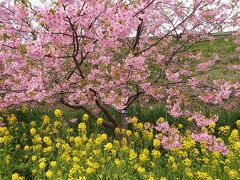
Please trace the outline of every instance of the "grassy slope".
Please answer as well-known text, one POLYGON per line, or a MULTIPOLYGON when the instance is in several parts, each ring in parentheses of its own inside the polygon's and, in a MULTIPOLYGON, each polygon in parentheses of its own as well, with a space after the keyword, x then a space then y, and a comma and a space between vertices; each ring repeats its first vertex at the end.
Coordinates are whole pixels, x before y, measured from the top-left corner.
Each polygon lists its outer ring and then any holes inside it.
POLYGON ((235 50, 237 47, 235 43, 234 42, 234 38, 230 37, 226 38, 222 37, 217 38, 211 42, 208 41, 202 42, 193 46, 190 50, 190 51, 195 52, 200 51, 203 53, 203 57, 207 58, 212 56, 214 53, 218 53, 221 60, 217 62, 217 66, 221 68, 211 71, 210 75, 211 79, 225 79, 229 81, 240 81, 240 77, 234 72, 228 69, 227 67, 230 63, 233 64, 239 64, 239 55, 235 50), (227 39, 227 41, 224 40, 227 39))

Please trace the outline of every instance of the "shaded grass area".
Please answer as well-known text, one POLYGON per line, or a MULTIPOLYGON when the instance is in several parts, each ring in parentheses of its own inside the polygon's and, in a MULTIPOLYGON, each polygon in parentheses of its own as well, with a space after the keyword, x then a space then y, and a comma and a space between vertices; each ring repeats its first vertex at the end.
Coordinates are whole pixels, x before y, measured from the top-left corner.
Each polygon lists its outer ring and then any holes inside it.
MULTIPOLYGON (((183 126, 187 127, 191 124, 184 118, 178 118, 176 119, 167 113, 167 109, 162 105, 144 106, 135 104, 128 110, 129 117, 136 116, 143 123, 148 122, 155 123, 160 117, 164 117, 170 124, 178 125, 179 124, 185 125, 183 126)), ((240 111, 238 110, 215 109, 200 107, 202 108, 195 111, 201 111, 207 115, 218 114, 219 118, 216 125, 217 127, 224 126, 229 126, 234 129, 236 125, 235 123, 240 117, 240 111)), ((28 121, 30 124, 30 121, 35 120, 39 124, 42 120, 42 115, 48 115, 52 120, 54 117, 54 109, 48 108, 44 107, 38 108, 30 108, 25 114, 20 110, 12 110, 12 112, 16 114, 22 121, 28 121)), ((66 124, 70 125, 69 120, 77 117, 79 123, 81 120, 84 113, 82 110, 73 110, 62 106, 56 108, 59 108, 63 111, 63 118, 66 122, 66 124)), ((90 120, 89 125, 91 127, 89 133, 95 130, 95 124, 94 120, 90 120)), ((111 114, 117 119, 120 119, 119 114, 114 111, 110 109, 111 114)), ((102 117, 105 119, 107 119, 101 111, 98 115, 98 117, 102 117)), ((110 134, 110 130, 108 130, 110 134)))

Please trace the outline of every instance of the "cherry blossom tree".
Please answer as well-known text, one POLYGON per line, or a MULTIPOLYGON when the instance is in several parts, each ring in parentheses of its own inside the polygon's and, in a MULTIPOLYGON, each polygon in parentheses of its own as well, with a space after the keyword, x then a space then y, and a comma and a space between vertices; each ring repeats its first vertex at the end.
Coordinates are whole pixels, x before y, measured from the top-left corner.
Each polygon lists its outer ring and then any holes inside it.
MULTIPOLYGON (((121 127, 126 128, 128 124, 125 120, 128 108, 138 100, 144 102, 164 103, 173 117, 192 117, 200 128, 216 121, 217 117, 206 118, 202 113, 195 110, 195 104, 202 103, 227 107, 235 106, 240 96, 240 82, 228 82, 223 79, 216 79, 212 81, 209 77, 209 72, 220 60, 217 52, 211 57, 205 58, 201 52, 194 52, 188 51, 191 47, 200 42, 213 40, 212 33, 219 33, 227 29, 232 28, 236 30, 233 34, 236 38, 235 43, 240 46, 239 9, 239 0, 233 0, 226 2, 219 0, 195 0, 189 3, 179 0, 62 0, 52 2, 44 7, 35 7, 27 1, 15 1, 14 5, 4 1, 0 3, 0 109, 7 108, 21 104, 42 102, 53 103, 60 103, 72 108, 82 109, 94 119, 98 118, 94 112, 101 111, 105 114, 106 118, 102 125, 112 128, 121 127), (110 108, 119 113, 119 120, 110 113, 110 108)), ((235 50, 240 53, 240 47, 235 50)))

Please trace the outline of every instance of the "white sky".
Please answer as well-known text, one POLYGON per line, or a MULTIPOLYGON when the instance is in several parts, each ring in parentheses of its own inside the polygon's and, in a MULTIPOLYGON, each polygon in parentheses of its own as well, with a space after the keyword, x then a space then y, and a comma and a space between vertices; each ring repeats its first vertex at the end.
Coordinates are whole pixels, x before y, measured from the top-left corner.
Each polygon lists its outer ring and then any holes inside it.
MULTIPOLYGON (((30 0, 30 2, 34 5, 39 6, 43 6, 44 4, 40 1, 42 0, 30 0)), ((220 0, 223 2, 228 2, 232 0, 230 0, 220 0)), ((188 2, 194 1, 195 0, 182 0, 188 2)), ((0 2, 3 2, 5 0, 0 0, 0 2)), ((13 3, 13 0, 9 0, 7 1, 12 1, 13 3)))

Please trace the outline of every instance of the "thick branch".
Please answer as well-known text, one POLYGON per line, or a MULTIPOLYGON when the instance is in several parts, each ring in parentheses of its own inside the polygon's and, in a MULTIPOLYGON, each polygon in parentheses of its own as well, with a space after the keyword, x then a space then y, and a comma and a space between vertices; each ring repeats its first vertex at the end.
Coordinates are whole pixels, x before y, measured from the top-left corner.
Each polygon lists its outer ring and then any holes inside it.
POLYGON ((80 74, 80 75, 84 80, 84 77, 81 69, 79 65, 76 57, 77 57, 79 50, 79 46, 78 35, 75 28, 74 24, 72 23, 70 18, 68 16, 67 18, 69 23, 72 31, 73 43, 73 48, 72 57, 80 74))
POLYGON ((137 32, 133 47, 133 52, 134 52, 139 42, 142 30, 143 26, 143 20, 141 19, 140 18, 141 22, 138 26, 137 31, 137 32))
POLYGON ((127 102, 126 105, 125 109, 127 109, 130 105, 131 107, 131 103, 132 105, 140 96, 140 95, 144 93, 143 91, 139 91, 138 85, 136 88, 136 94, 133 95, 129 97, 127 102))
POLYGON ((90 88, 89 90, 94 93, 94 94, 96 97, 96 98, 95 102, 99 109, 101 109, 106 116, 111 123, 112 121, 112 123, 114 127, 118 127, 117 121, 116 120, 110 113, 104 105, 103 106, 97 96, 97 92, 94 90, 90 88))
POLYGON ((125 109, 126 109, 137 100, 140 96, 140 95, 144 93, 145 92, 140 91, 142 92, 139 92, 129 98, 128 101, 127 105, 125 109))
MULTIPOLYGON (((63 98, 59 101, 62 103, 62 104, 68 107, 75 109, 81 109, 85 112, 92 118, 95 120, 99 119, 88 109, 84 106, 82 105, 72 105, 64 101, 63 98)), ((103 121, 103 126, 104 126, 108 128, 114 129, 114 126, 112 122, 103 121)))
POLYGON ((111 121, 114 127, 117 127, 118 125, 116 121, 109 112, 104 106, 100 104, 100 102, 96 99, 95 101, 97 106, 100 108, 109 120, 110 121, 111 121))

